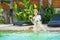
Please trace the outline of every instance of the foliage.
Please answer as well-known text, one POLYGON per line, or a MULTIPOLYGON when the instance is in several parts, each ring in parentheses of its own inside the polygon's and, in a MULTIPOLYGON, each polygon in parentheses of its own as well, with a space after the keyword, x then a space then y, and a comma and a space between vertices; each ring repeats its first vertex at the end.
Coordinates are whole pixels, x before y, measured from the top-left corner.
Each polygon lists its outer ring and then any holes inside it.
POLYGON ((56 12, 56 11, 53 5, 54 4, 48 4, 45 8, 42 4, 41 8, 41 12, 44 16, 43 15, 42 21, 43 23, 47 23, 52 19, 52 15, 57 13, 56 12))
POLYGON ((3 18, 0 16, 0 24, 3 24, 4 22, 3 18))
POLYGON ((15 13, 19 12, 18 11, 18 6, 16 2, 14 2, 14 8, 13 8, 15 13))
MULTIPOLYGON (((30 0, 29 1, 25 0, 22 2, 20 2, 18 3, 24 5, 25 9, 21 8, 18 8, 18 6, 16 2, 14 4, 14 12, 15 10, 17 20, 21 21, 19 20, 25 20, 25 21, 29 20, 29 15, 30 15, 34 16, 33 12, 34 14, 34 8, 30 1, 30 0)), ((37 5, 33 4, 35 5, 35 8, 37 8, 37 5)))
POLYGON ((56 14, 60 14, 60 11, 56 11, 56 14))
POLYGON ((34 11, 33 12, 34 9, 30 1, 31 0, 26 1, 28 0, 24 0, 22 5, 26 6, 25 7, 25 11, 27 15, 28 14, 33 15, 34 11))
POLYGON ((24 0, 24 3, 20 2, 20 3, 26 7, 26 9, 21 9, 23 8, 18 9, 18 6, 16 2, 15 1, 14 8, 16 15, 16 17, 18 21, 22 20, 26 20, 24 21, 29 20, 28 17, 28 13, 27 15, 28 9, 27 11, 28 7, 28 4, 29 2, 26 3, 26 1, 24 0))
POLYGON ((44 23, 48 23, 52 18, 53 13, 54 14, 58 14, 60 13, 56 10, 55 9, 53 4, 48 4, 45 8, 42 4, 41 8, 41 12, 43 15, 42 22, 44 23))
POLYGON ((0 24, 3 24, 2 12, 4 11, 1 7, 0 9, 0 24))
POLYGON ((19 13, 16 13, 16 19, 17 17, 18 21, 22 20, 26 20, 24 21, 28 20, 28 14, 26 14, 26 12, 22 9, 21 8, 19 13))
POLYGON ((0 9, 0 13, 2 13, 4 11, 1 7, 0 9))
POLYGON ((0 20, 0 24, 3 24, 3 20, 0 20))
POLYGON ((52 15, 47 12, 46 14, 45 12, 43 19, 42 17, 43 21, 42 19, 43 23, 47 23, 52 19, 52 15))

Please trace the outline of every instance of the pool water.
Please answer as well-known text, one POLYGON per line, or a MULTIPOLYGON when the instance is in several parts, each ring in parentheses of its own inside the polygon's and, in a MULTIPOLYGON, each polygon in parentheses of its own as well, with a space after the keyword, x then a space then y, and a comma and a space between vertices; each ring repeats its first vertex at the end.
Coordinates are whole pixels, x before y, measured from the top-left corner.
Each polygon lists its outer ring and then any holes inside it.
POLYGON ((2 32, 4 33, 0 32, 0 40, 60 40, 60 32, 42 32, 38 33, 28 32, 2 32))

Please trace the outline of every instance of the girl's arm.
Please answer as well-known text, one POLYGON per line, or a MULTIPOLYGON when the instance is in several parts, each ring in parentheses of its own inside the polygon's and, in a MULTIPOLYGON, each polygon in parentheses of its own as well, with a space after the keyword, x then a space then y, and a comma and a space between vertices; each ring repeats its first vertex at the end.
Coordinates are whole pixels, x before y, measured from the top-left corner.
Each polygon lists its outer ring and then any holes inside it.
POLYGON ((39 15, 39 20, 41 20, 41 15, 39 15))
POLYGON ((34 24, 34 17, 29 17, 30 21, 34 24))

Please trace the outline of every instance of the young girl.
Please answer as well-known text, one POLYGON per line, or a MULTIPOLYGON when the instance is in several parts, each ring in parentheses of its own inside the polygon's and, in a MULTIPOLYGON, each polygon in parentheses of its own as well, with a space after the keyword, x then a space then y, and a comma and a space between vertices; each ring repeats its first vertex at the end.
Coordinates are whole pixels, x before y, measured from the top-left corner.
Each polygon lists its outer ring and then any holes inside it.
POLYGON ((34 9, 34 15, 35 15, 31 20, 34 25, 33 29, 35 32, 39 31, 44 30, 43 26, 42 25, 41 19, 41 15, 38 15, 38 10, 36 9, 34 9))

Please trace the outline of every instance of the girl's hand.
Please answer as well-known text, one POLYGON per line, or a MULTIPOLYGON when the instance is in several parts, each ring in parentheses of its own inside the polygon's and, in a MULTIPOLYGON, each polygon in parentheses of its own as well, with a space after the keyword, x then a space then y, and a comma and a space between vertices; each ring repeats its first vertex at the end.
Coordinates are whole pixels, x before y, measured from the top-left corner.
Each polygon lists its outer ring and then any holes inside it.
POLYGON ((33 19, 33 17, 31 16, 29 16, 29 19, 33 19))

